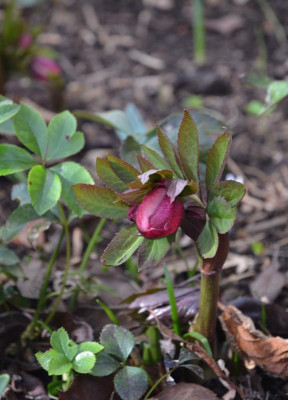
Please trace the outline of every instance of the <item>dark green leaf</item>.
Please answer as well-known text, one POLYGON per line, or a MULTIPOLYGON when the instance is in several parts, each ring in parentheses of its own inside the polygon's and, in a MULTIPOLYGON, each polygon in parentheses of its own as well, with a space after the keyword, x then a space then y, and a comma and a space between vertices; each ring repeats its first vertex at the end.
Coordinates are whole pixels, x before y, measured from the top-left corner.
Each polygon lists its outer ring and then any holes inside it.
POLYGON ((121 179, 118 176, 114 171, 110 165, 107 159, 103 158, 97 158, 96 163, 96 171, 99 177, 103 183, 104 183, 113 190, 119 193, 121 193, 130 188, 129 187, 129 186, 125 184, 125 182, 121 179))
POLYGON ((148 380, 146 372, 142 369, 137 367, 126 366, 118 372, 114 379, 114 385, 117 392, 123 400, 139 400, 148 388, 148 380))
POLYGON ((65 111, 52 118, 52 119, 48 127, 48 145, 47 160, 54 160, 62 158, 65 158, 78 152, 83 148, 84 144, 84 135, 80 132, 75 132, 76 128, 76 119, 69 111, 65 111))
POLYGON ((223 133, 216 141, 209 152, 206 165, 206 186, 208 190, 211 185, 218 181, 219 181, 225 166, 228 157, 231 144, 231 137, 227 133, 223 133))
POLYGON ((225 199, 229 204, 232 207, 237 205, 245 195, 245 186, 237 181, 227 180, 228 181, 224 181, 213 184, 210 188, 208 195, 208 201, 210 202, 216 197, 221 197, 225 199))
POLYGON ((134 346, 134 338, 132 334, 126 329, 120 326, 109 324, 104 326, 100 336, 100 342, 104 347, 106 352, 119 358, 123 361, 127 359, 132 350, 134 346))
POLYGON ((203 369, 201 367, 194 364, 183 364, 178 367, 182 367, 187 369, 191 371, 199 377, 204 380, 205 377, 203 369))
POLYGON ((107 159, 109 163, 109 164, 118 177, 126 183, 129 183, 135 180, 140 173, 139 171, 126 162, 110 154, 107 154, 107 159))
POLYGON ((28 188, 32 204, 34 208, 39 215, 43 215, 47 211, 49 210, 56 204, 60 197, 61 191, 61 182, 59 176, 51 171, 46 169, 41 165, 37 165, 32 168, 29 173, 28 178, 28 188))
MULTIPOLYGON (((20 233, 29 222, 39 219, 39 216, 33 208, 31 204, 26 204, 19 207, 15 210, 12 213, 8 218, 5 225, 3 230, 2 237, 5 242, 9 242, 11 240, 19 233, 20 233)), ((46 218, 51 221, 56 221, 58 220, 56 216, 50 212, 46 212, 41 218, 46 218)))
POLYGON ((163 169, 168 169, 168 171, 170 167, 167 161, 162 158, 157 152, 148 147, 144 145, 141 146, 141 147, 144 154, 148 159, 155 167, 156 168, 160 170, 163 169))
POLYGON ((184 178, 181 168, 179 164, 179 157, 176 151, 176 150, 171 142, 161 129, 160 127, 157 127, 157 131, 159 144, 161 148, 161 149, 172 169, 179 178, 184 178))
POLYGON ((14 118, 14 128, 17 136, 21 143, 34 153, 40 156, 43 161, 45 154, 47 146, 47 129, 46 124, 43 118, 39 112, 26 105, 22 105, 20 110, 14 118))
POLYGON ((117 195, 110 189, 94 185, 81 184, 77 184, 72 186, 75 196, 77 200, 88 212, 96 215, 100 217, 111 218, 123 218, 127 216, 129 206, 123 203, 115 202, 117 199, 117 195))
POLYGON ((179 359, 179 364, 182 364, 188 361, 195 360, 199 360, 199 358, 196 354, 184 347, 182 347, 180 352, 179 359))
POLYGON ((0 144, 0 175, 6 175, 13 174, 19 172, 24 171, 31 168, 35 165, 37 165, 37 163, 33 157, 25 150, 17 146, 10 144, 0 144))
MULTIPOLYGON (((140 271, 146 268, 156 267, 161 261, 169 250, 171 243, 172 237, 168 236, 169 237, 165 237, 158 239, 152 240, 144 239, 144 240, 139 249, 138 256, 138 267, 140 271)), ((173 236, 174 239, 174 235, 173 236)))
POLYGON ((207 221, 200 235, 199 236, 197 241, 200 252, 203 258, 211 258, 216 254, 218 247, 218 234, 215 227, 214 226, 210 221, 207 221))
POLYGON ((131 225, 123 229, 118 233, 116 235, 107 247, 102 255, 101 260, 104 264, 116 266, 121 264, 128 260, 131 256, 138 248, 140 246, 144 239, 142 236, 136 236, 140 234, 135 224, 131 224, 131 225))
POLYGON ((81 373, 90 373, 95 363, 96 359, 95 355, 90 351, 84 351, 79 353, 78 353, 73 362, 73 368, 76 372, 81 373))
POLYGON ((122 366, 121 363, 116 360, 111 356, 104 350, 97 355, 96 360, 96 362, 91 372, 92 375, 101 377, 109 375, 118 369, 122 366))
POLYGON ((6 247, 2 245, 0 245, 0 265, 10 266, 16 264, 20 261, 17 255, 12 251, 6 247))
POLYGON ((232 209, 226 201, 226 200, 221 197, 215 197, 212 201, 208 203, 207 210, 209 216, 211 221, 216 228, 219 233, 223 234, 229 231, 233 225, 236 217, 237 210, 234 206, 232 209))
POLYGON ((183 119, 180 126, 178 136, 178 150, 181 163, 186 176, 190 180, 196 181, 197 186, 199 183, 199 172, 198 170, 199 154, 198 135, 196 126, 192 118, 187 110, 185 110, 183 119))
POLYGON ((55 331, 53 332, 50 339, 51 346, 59 353, 61 353, 65 355, 71 362, 77 353, 78 346, 74 343, 71 343, 68 334, 65 329, 62 327, 55 331))
POLYGON ((120 151, 121 158, 133 166, 137 167, 137 153, 141 153, 141 147, 139 143, 132 137, 134 136, 128 136, 124 141, 122 144, 120 151))
POLYGON ((76 199, 74 193, 72 189, 72 185, 79 183, 92 184, 94 183, 93 179, 88 171, 82 166, 74 162, 65 162, 57 165, 51 168, 50 170, 58 174, 60 178, 62 186, 61 197, 66 204, 78 217, 82 217, 85 212, 83 208, 79 204, 76 199))

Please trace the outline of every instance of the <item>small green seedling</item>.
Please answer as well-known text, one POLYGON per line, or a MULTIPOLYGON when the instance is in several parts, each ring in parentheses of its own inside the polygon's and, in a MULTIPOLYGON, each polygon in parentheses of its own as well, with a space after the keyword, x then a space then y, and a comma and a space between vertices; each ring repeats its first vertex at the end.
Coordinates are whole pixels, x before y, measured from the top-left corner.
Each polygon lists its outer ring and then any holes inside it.
POLYGON ((69 338, 68 334, 64 328, 61 328, 51 334, 50 343, 52 348, 44 353, 40 352, 36 353, 36 357, 41 366, 47 371, 49 375, 58 375, 69 374, 73 371, 83 374, 91 372, 97 359, 96 354, 103 350, 103 346, 96 342, 84 342, 79 345, 69 338))

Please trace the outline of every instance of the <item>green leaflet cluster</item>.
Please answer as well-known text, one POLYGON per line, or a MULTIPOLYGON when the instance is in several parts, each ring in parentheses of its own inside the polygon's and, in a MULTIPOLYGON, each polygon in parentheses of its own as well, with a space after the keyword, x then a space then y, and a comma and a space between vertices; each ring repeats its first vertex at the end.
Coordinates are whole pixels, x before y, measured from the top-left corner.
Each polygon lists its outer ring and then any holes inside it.
POLYGON ((94 181, 88 171, 77 163, 69 161, 63 161, 57 164, 57 160, 62 160, 80 151, 84 145, 84 135, 76 130, 76 119, 70 112, 65 111, 53 117, 47 126, 41 114, 27 105, 16 105, 4 98, 0 98, 0 129, 4 132, 15 134, 25 148, 10 144, 0 144, 0 176, 21 173, 28 170, 27 184, 21 183, 14 186, 12 193, 12 199, 18 199, 21 205, 10 215, 2 232, 3 241, 7 242, 20 232, 27 223, 42 217, 50 221, 60 220, 57 208, 55 206, 60 199, 65 203, 73 215, 82 216, 86 212, 76 200, 71 185, 81 181, 91 185, 94 181))
POLYGON ((36 353, 37 362, 47 371, 49 375, 62 375, 66 373, 70 373, 72 369, 79 373, 90 373, 96 362, 96 354, 103 350, 103 346, 96 342, 84 342, 78 345, 74 341, 70 339, 64 328, 61 328, 51 334, 50 343, 52 348, 44 353, 40 352, 36 353))

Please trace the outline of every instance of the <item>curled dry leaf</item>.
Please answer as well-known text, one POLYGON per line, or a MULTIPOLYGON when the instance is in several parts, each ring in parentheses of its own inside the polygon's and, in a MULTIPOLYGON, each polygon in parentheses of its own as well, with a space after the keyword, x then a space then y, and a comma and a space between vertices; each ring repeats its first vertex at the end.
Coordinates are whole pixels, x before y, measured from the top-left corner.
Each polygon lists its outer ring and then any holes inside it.
POLYGON ((197 384, 184 383, 180 383, 173 386, 168 387, 160 393, 154 397, 153 397, 148 400, 204 400, 202 399, 209 400, 215 400, 219 399, 213 392, 208 389, 197 384))
POLYGON ((247 364, 257 365, 264 369, 268 372, 282 378, 288 376, 288 341, 280 337, 269 337, 265 335, 260 331, 255 329, 255 326, 252 320, 248 317, 243 315, 236 307, 230 305, 224 308, 224 311, 220 318, 222 326, 231 345, 234 351, 238 352, 244 359, 247 364))

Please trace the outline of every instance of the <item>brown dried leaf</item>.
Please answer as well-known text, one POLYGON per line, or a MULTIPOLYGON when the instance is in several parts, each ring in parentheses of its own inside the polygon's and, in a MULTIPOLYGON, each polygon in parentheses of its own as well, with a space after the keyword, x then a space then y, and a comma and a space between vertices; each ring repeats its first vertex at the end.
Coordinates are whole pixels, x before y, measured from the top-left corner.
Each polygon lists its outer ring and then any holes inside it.
POLYGON ((184 383, 180 383, 173 386, 168 387, 160 393, 154 397, 153 397, 148 400, 204 400, 202 399, 209 400, 215 400, 219 399, 213 392, 208 389, 197 384, 184 383))
POLYGON ((269 372, 282 378, 288 376, 288 341, 280 337, 270 337, 266 336, 260 331, 255 329, 255 326, 253 322, 250 318, 243 315, 236 307, 230 305, 224 308, 224 311, 220 318, 222 326, 233 349, 241 355, 247 363, 254 363, 269 372))

